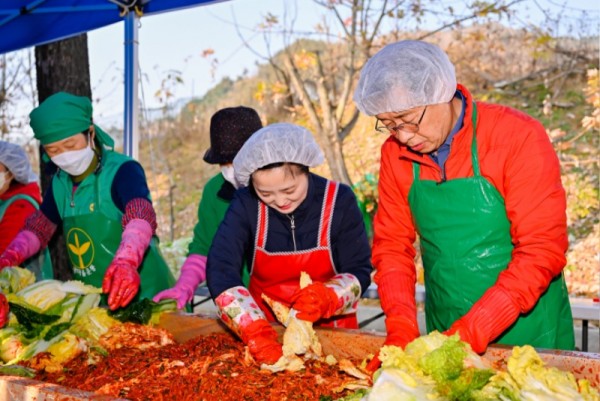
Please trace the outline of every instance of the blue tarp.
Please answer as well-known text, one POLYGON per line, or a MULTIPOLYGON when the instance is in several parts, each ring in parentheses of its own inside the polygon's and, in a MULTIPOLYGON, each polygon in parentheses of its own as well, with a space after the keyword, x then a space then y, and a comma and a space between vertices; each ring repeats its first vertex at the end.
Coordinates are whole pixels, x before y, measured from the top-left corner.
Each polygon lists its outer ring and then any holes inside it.
POLYGON ((214 3, 224 0, 139 0, 135 1, 121 0, 0 0, 0 54, 29 47, 48 43, 70 37, 118 22, 123 21, 123 7, 118 4, 126 6, 136 3, 142 7, 144 16, 205 4, 214 3))
POLYGON ((0 54, 64 39, 118 22, 125 21, 125 89, 124 112, 124 137, 123 152, 137 159, 138 128, 137 85, 137 27, 134 15, 145 16, 201 5, 216 3, 228 0, 0 0, 0 54))

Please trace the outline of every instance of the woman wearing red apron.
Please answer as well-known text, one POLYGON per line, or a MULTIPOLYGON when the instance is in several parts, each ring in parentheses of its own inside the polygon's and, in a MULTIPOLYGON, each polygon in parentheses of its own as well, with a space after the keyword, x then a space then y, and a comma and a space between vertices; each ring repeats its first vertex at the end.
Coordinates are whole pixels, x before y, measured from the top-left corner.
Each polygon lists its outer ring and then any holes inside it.
POLYGON ((236 180, 247 187, 238 191, 214 239, 208 256, 207 282, 222 319, 248 346, 256 361, 273 364, 282 356, 281 345, 276 340, 278 336, 269 323, 275 320, 271 311, 262 298, 262 293, 296 310, 298 318, 332 327, 357 328, 356 307, 360 296, 370 283, 370 248, 356 199, 349 187, 310 173, 308 169, 323 162, 323 156, 311 133, 302 127, 290 124, 274 124, 263 128, 252 135, 239 152, 233 161, 236 180), (241 271, 244 261, 250 266, 250 280, 248 289, 242 286, 241 271), (303 289, 299 288, 300 273, 305 271, 314 282, 303 289))

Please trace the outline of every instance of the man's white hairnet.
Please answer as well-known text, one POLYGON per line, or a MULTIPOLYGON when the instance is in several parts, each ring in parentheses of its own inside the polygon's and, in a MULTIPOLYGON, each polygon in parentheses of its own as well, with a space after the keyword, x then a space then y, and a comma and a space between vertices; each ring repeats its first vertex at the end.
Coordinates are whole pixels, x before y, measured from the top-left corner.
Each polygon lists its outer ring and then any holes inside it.
POLYGON ((277 123, 266 126, 252 134, 239 151, 233 161, 236 180, 243 186, 247 186, 250 179, 251 174, 260 168, 274 163, 289 162, 313 167, 323 163, 324 159, 322 151, 314 139, 310 131, 300 126, 288 123, 277 123))
POLYGON ((23 184, 27 184, 33 182, 37 182, 37 175, 32 170, 31 165, 25 152, 20 146, 8 142, 0 141, 0 161, 14 176, 15 180, 23 184))
POLYGON ((367 61, 360 74, 359 80, 353 98, 359 110, 364 113, 371 116, 388 112, 398 112, 421 106, 450 102, 456 91, 456 79, 454 67, 445 52, 435 45, 426 42, 413 40, 405 40, 387 45, 367 61))

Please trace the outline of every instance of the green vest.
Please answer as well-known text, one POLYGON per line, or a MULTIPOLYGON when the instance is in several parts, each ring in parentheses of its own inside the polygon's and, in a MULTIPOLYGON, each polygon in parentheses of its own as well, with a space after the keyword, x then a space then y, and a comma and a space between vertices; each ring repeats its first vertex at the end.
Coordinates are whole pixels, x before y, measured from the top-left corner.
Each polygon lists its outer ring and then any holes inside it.
MULTIPOLYGON (((34 273, 37 281, 49 279, 53 279, 53 272, 50 254, 47 247, 25 261, 24 261, 22 265, 34 273)), ((0 221, 2 220, 7 209, 12 203, 18 200, 26 200, 34 206, 36 210, 39 210, 38 202, 30 196, 25 194, 18 194, 6 200, 2 201, 0 199, 0 221)))
MULTIPOLYGON (((104 275, 120 244, 123 231, 121 222, 123 214, 112 201, 111 190, 115 175, 122 164, 131 160, 129 157, 112 151, 104 150, 100 168, 82 181, 73 194, 73 183, 70 176, 61 170, 54 176, 52 184, 56 205, 63 222, 63 229, 69 257, 75 278, 96 287, 101 287, 104 275)), ((151 298, 159 292, 172 286, 175 281, 159 250, 157 237, 153 237, 139 269, 141 281, 140 288, 134 301, 144 298, 151 298)))
MULTIPOLYGON (((491 183, 481 175, 477 153, 476 128, 477 109, 473 102, 473 136, 471 152, 474 176, 450 180, 441 183, 431 180, 419 180, 419 164, 413 163, 414 181, 409 193, 409 203, 420 238, 425 276, 426 298, 425 308, 427 331, 445 331, 458 319, 467 313, 475 302, 481 298, 485 291, 494 285, 500 273, 507 268, 512 256, 513 247, 510 234, 510 223, 507 217, 504 200, 501 195, 491 183)), ((570 350, 574 349, 574 338, 573 325, 567 290, 563 275, 559 274, 552 282, 531 311, 520 316, 495 342, 511 345, 531 345, 535 347, 570 350)))
MULTIPOLYGON (((193 238, 188 249, 190 254, 195 254, 207 256, 215 234, 224 217, 231 202, 221 198, 217 195, 225 181, 223 174, 219 173, 214 176, 205 184, 198 210, 198 220, 193 231, 193 238)), ((245 263, 242 269, 242 281, 246 287, 249 282, 249 275, 247 267, 245 263)))

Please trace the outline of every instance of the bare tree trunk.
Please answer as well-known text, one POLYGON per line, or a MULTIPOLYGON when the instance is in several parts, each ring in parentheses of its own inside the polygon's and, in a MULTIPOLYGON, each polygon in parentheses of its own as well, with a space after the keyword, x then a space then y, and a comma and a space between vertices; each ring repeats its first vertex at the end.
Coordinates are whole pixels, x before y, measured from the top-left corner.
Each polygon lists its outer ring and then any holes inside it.
MULTIPOLYGON (((77 95, 91 97, 90 77, 87 38, 86 33, 76 37, 40 46, 36 46, 35 51, 37 83, 39 102, 43 102, 46 98, 57 92, 64 91, 77 95)), ((57 232, 49 243, 55 279, 67 280, 72 278, 72 272, 68 258, 61 226, 57 228, 57 232)), ((43 174, 48 169, 46 164, 40 157, 40 166, 43 194, 48 187, 52 178, 52 174, 43 174)), ((44 150, 40 148, 40 155, 44 150)))

